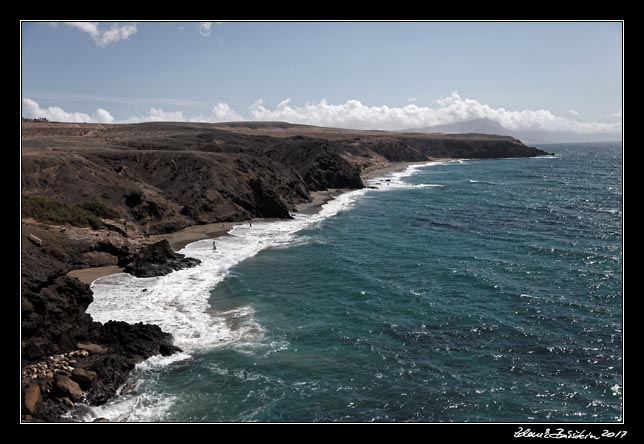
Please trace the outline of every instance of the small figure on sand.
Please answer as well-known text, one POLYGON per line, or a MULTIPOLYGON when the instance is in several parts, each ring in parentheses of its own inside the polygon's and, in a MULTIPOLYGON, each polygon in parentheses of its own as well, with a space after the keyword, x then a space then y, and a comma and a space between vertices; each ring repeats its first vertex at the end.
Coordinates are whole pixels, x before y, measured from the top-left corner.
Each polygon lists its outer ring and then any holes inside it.
POLYGON ((216 250, 216 243, 214 240, 212 243, 213 250, 216 250))
POLYGON ((249 226, 252 227, 252 222, 249 222, 249 226))

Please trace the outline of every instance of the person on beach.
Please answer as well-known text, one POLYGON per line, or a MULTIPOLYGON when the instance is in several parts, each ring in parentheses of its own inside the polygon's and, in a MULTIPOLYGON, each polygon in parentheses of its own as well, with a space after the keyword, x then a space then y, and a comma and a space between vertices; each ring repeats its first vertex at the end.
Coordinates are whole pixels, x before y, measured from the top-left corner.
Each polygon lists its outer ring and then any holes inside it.
POLYGON ((216 243, 214 240, 212 243, 213 250, 216 250, 216 243))

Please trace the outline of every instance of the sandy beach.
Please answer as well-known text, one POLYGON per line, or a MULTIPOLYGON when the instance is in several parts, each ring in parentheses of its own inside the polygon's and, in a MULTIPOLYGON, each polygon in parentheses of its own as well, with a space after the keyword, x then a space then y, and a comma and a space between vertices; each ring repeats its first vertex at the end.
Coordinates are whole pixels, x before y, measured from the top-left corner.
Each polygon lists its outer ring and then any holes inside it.
POLYGON ((82 282, 87 284, 91 284, 95 280, 99 278, 107 276, 113 274, 119 273, 123 271, 123 267, 113 266, 105 266, 101 267, 94 267, 77 270, 70 271, 67 275, 71 277, 76 277, 82 282))
MULTIPOLYGON (((174 251, 178 251, 193 242, 205 239, 215 239, 228 233, 234 226, 249 223, 265 223, 282 219, 256 218, 248 221, 230 222, 222 222, 191 226, 176 232, 149 236, 149 242, 155 242, 166 239, 174 251)), ((327 189, 329 190, 311 192, 311 201, 296 205, 296 211, 305 214, 311 214, 317 212, 322 205, 338 196, 344 192, 351 191, 347 189, 327 189)), ((361 172, 361 177, 364 182, 391 172, 403 170, 411 165, 428 163, 428 161, 420 162, 405 162, 395 163, 379 162, 367 168, 361 172)), ((104 266, 102 267, 93 267, 69 272, 68 276, 75 277, 85 283, 90 284, 97 279, 123 271, 123 267, 113 266, 104 266)))

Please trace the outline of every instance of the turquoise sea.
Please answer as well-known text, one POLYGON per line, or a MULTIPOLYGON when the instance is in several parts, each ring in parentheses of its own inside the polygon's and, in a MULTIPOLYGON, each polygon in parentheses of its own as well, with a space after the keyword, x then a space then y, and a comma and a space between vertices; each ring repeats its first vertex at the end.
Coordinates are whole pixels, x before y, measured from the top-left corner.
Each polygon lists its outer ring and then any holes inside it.
POLYGON ((617 143, 542 145, 554 158, 449 161, 413 167, 370 182, 378 188, 348 192, 325 206, 320 213, 299 215, 293 220, 240 226, 218 240, 215 252, 209 240, 191 244, 181 252, 202 259, 201 266, 159 278, 137 279, 121 273, 94 282, 95 301, 88 310, 95 319, 154 322, 173 334, 184 353, 168 358, 153 358, 138 366, 121 395, 107 404, 82 413, 85 420, 100 416, 123 421, 400 422, 616 422, 622 419, 622 310, 623 306, 622 181, 622 147, 617 143))

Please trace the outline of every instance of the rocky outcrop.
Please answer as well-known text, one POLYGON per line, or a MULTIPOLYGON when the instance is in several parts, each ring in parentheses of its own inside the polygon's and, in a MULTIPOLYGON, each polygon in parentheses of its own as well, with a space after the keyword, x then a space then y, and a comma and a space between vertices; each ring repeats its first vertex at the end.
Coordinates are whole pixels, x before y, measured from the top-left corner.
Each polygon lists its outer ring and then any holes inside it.
POLYGON ((31 225, 23 225, 22 254, 22 306, 23 418, 30 421, 61 421, 60 416, 71 408, 79 400, 96 404, 107 401, 125 381, 136 363, 156 354, 168 355, 179 350, 172 343, 172 337, 157 326, 119 322, 97 323, 85 311, 94 298, 90 288, 76 279, 66 276, 79 252, 94 247, 62 237, 58 230, 48 230, 31 225), (34 231, 43 243, 39 246, 29 241, 27 236, 34 231))
POLYGON ((189 258, 182 254, 173 252, 172 248, 166 239, 144 247, 134 258, 132 262, 125 267, 124 271, 138 277, 146 277, 161 276, 180 269, 189 268, 198 265, 201 261, 194 258, 189 258))
POLYGON ((257 207, 255 211, 259 217, 270 218, 291 218, 287 205, 280 196, 260 179, 254 178, 249 181, 249 184, 259 205, 257 207))
POLYGON ((168 355, 180 350, 172 344, 171 334, 163 333, 157 325, 131 324, 111 321, 96 329, 94 340, 105 345, 91 344, 81 344, 73 351, 51 356, 43 360, 23 366, 22 376, 23 382, 23 413, 29 416, 28 420, 45 421, 59 421, 58 416, 73 407, 76 402, 81 401, 93 404, 102 404, 115 394, 118 388, 125 383, 130 372, 138 362, 157 354, 168 355))

